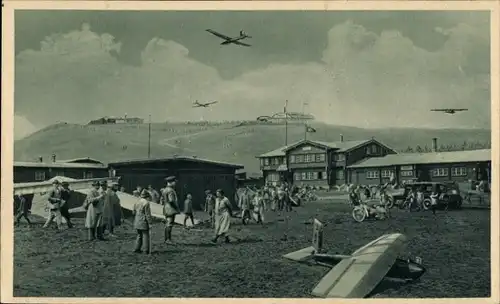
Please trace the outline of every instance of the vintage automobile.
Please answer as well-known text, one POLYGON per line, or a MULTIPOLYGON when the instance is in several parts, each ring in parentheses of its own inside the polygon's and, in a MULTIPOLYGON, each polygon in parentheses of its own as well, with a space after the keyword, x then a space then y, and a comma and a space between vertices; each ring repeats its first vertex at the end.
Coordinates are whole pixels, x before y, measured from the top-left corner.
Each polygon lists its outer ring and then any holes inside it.
POLYGON ((403 187, 395 189, 388 189, 386 192, 389 198, 389 203, 385 204, 388 208, 392 208, 395 205, 400 206, 404 206, 404 203, 412 187, 418 189, 422 187, 424 191, 424 200, 422 206, 422 208, 426 210, 430 209, 431 203, 430 195, 432 191, 433 187, 437 186, 440 192, 438 207, 445 209, 451 208, 460 209, 462 205, 463 201, 457 182, 412 182, 404 185, 403 187))

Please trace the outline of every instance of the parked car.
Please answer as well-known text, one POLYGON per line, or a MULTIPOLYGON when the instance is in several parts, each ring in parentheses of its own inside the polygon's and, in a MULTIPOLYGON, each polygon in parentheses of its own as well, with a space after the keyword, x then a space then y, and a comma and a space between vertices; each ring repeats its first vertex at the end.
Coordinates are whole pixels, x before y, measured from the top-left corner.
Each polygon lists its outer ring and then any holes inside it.
POLYGON ((422 207, 426 210, 430 208, 431 202, 430 196, 434 187, 437 186, 439 190, 440 194, 438 202, 438 207, 460 209, 462 205, 463 201, 458 184, 454 182, 414 182, 405 184, 403 187, 387 191, 387 193, 391 199, 392 203, 390 206, 399 205, 403 203, 407 197, 411 189, 413 188, 417 190, 422 187, 424 192, 424 199, 422 207))

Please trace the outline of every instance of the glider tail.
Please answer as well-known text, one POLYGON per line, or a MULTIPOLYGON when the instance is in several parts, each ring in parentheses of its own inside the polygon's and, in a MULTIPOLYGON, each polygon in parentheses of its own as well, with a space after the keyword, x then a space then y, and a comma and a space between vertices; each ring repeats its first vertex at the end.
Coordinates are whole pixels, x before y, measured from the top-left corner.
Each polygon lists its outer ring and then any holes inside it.
POLYGON ((313 233, 312 246, 304 248, 300 250, 289 253, 283 256, 284 258, 289 259, 294 261, 303 262, 308 260, 315 255, 322 252, 323 238, 323 224, 318 220, 314 218, 313 227, 313 233))

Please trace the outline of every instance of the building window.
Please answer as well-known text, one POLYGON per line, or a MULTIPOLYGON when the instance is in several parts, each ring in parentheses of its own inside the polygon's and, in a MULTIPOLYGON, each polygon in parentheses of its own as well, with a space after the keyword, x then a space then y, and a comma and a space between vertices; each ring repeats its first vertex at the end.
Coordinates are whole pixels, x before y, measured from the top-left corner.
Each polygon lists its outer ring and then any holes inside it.
POLYGON ((327 171, 324 171, 322 175, 322 179, 326 180, 328 178, 327 171))
POLYGON ((315 157, 316 158, 316 162, 324 162, 325 160, 325 154, 316 154, 315 157))
POLYGON ((286 157, 282 157, 280 158, 281 164, 286 164, 286 157))
POLYGON ((279 165, 279 159, 277 158, 272 158, 272 164, 275 165, 279 165))
POLYGON ((379 171, 367 171, 366 174, 366 178, 369 179, 375 179, 379 178, 379 171))
POLYGON ((344 172, 343 170, 340 170, 336 171, 336 179, 339 180, 343 180, 344 178, 344 172))
POLYGON ((89 179, 93 178, 93 176, 92 172, 88 171, 87 171, 83 173, 83 178, 85 179, 89 179))
POLYGON ((378 152, 378 146, 376 145, 372 145, 371 148, 371 153, 373 154, 377 154, 378 152))
POLYGON ((304 157, 303 155, 296 155, 296 163, 303 163, 304 157))
POLYGON ((314 161, 313 156, 315 155, 310 154, 306 154, 305 157, 305 161, 306 163, 310 163, 314 161))
POLYGON ((334 154, 333 157, 334 161, 344 161, 345 159, 345 155, 343 154, 334 154))
POLYGON ((35 181, 44 181, 46 179, 45 172, 43 171, 35 171, 35 181))
POLYGON ((399 167, 401 168, 401 171, 411 171, 413 170, 413 166, 411 165, 407 166, 403 166, 399 167))
POLYGON ((269 166, 269 158, 264 158, 264 164, 265 166, 269 166))
POLYGON ((296 159, 295 155, 290 155, 289 159, 290 161, 290 163, 296 163, 296 159))
POLYGON ((306 172, 302 172, 301 175, 301 180, 307 180, 307 176, 306 172))
POLYGON ((294 180, 296 181, 300 181, 301 179, 301 174, 299 173, 294 173, 294 180))
POLYGON ((407 170, 409 171, 401 171, 401 176, 404 177, 412 177, 413 175, 413 171, 411 170, 407 170))
POLYGON ((382 170, 382 178, 387 178, 391 177, 392 171, 393 170, 382 170))
POLYGON ((437 177, 444 177, 448 176, 448 169, 446 168, 437 168, 432 170, 432 176, 437 177))
POLYGON ((270 182, 275 182, 279 181, 279 175, 276 173, 272 173, 267 176, 267 180, 270 182))
POLYGON ((467 176, 467 168, 465 167, 453 167, 451 170, 452 177, 453 176, 467 176))
POLYGON ((61 177, 65 176, 64 173, 64 171, 58 171, 60 172, 56 172, 55 176, 61 176, 61 177))

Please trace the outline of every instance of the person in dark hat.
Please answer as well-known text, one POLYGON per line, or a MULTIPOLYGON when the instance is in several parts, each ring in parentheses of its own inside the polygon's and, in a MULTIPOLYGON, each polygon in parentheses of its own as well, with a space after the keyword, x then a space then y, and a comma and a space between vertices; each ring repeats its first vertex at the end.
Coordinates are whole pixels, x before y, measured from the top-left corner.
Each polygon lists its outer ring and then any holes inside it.
POLYGON ((60 230, 62 229, 61 224, 62 220, 61 219, 61 214, 60 209, 62 201, 60 183, 57 179, 52 182, 54 188, 50 191, 48 199, 49 215, 46 222, 42 228, 46 228, 50 226, 55 219, 56 221, 57 229, 60 230))
POLYGON ((215 198, 213 194, 210 190, 206 190, 205 193, 206 195, 205 212, 207 212, 209 216, 211 225, 213 228, 214 224, 214 220, 215 218, 214 216, 215 202, 215 198))
POLYGON ((172 231, 175 220, 176 215, 180 213, 178 202, 177 194, 175 190, 176 180, 175 176, 170 176, 166 178, 167 185, 164 190, 162 195, 164 204, 163 207, 163 213, 166 219, 166 222, 164 234, 164 242, 168 243, 172 241, 172 231))
POLYGON ((62 183, 61 196, 62 202, 60 210, 61 214, 61 215, 66 221, 68 228, 72 228, 74 226, 71 222, 71 215, 70 215, 68 203, 71 196, 71 191, 69 187, 69 183, 68 182, 64 182, 62 183))

